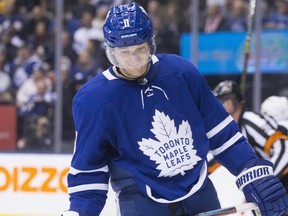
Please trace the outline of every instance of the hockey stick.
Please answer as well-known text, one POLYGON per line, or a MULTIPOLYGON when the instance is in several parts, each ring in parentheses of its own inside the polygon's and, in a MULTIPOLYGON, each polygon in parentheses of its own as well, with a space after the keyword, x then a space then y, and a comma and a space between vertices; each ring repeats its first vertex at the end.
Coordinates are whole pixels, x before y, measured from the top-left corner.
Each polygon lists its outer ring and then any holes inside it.
POLYGON ((245 95, 246 84, 247 70, 248 65, 248 61, 250 57, 250 53, 251 39, 253 28, 253 21, 255 13, 256 3, 257 0, 250 0, 249 5, 249 12, 247 28, 247 32, 245 41, 244 56, 244 63, 240 86, 242 94, 245 95))
POLYGON ((201 213, 194 215, 195 216, 211 216, 224 215, 233 214, 239 212, 243 212, 248 211, 255 210, 256 215, 260 215, 258 207, 255 203, 249 202, 251 203, 245 203, 240 205, 229 207, 224 208, 210 211, 201 213))

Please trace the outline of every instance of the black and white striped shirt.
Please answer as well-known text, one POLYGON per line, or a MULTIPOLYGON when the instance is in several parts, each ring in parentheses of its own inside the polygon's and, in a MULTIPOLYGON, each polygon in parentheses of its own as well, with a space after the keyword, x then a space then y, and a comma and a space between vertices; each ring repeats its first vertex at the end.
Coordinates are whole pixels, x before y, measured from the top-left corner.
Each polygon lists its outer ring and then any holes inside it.
POLYGON ((249 143, 255 150, 255 151, 259 157, 269 160, 274 164, 274 172, 277 177, 280 178, 283 176, 288 174, 288 139, 287 135, 288 127, 288 122, 277 122, 271 117, 266 115, 262 116, 250 111, 245 111, 242 115, 242 117, 239 123, 239 126, 243 134, 247 139, 249 143))

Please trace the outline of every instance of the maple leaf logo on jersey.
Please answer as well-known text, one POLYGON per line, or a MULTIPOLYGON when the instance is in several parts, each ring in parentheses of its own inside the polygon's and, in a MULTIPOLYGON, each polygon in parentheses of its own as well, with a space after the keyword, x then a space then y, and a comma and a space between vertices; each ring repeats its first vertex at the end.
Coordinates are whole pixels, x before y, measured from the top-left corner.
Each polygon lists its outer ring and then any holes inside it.
POLYGON ((181 173, 181 175, 185 175, 185 171, 193 168, 201 158, 195 154, 198 152, 194 149, 192 135, 191 127, 188 122, 183 120, 179 127, 178 133, 175 125, 174 120, 172 120, 162 112, 155 110, 155 114, 153 117, 153 121, 152 123, 153 127, 150 131, 154 133, 157 140, 144 138, 138 142, 141 151, 157 164, 158 164, 157 169, 161 171, 158 177, 171 177, 181 173))

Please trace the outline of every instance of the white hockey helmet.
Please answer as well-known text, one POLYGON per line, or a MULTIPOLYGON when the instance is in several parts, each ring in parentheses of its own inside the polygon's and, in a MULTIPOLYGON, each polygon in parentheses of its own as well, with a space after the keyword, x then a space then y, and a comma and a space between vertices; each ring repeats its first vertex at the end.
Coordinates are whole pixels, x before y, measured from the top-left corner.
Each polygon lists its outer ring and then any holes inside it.
POLYGON ((267 98, 266 98, 261 105, 261 111, 260 109, 261 114, 266 114, 274 118, 276 121, 281 120, 288 120, 288 98, 284 96, 271 96, 267 98))

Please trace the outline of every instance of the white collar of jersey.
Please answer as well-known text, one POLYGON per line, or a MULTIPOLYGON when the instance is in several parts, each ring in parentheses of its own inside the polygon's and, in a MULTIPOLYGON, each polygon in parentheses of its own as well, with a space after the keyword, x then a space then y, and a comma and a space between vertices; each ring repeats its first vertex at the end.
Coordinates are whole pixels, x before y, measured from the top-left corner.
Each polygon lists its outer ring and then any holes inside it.
POLYGON ((152 64, 154 64, 159 61, 158 57, 154 55, 153 54, 151 58, 152 60, 152 64))
MULTIPOLYGON (((109 71, 109 69, 108 69, 104 71, 103 74, 108 80, 112 80, 120 78, 116 76, 109 71)), ((153 66, 155 63, 159 61, 158 57, 154 55, 152 55, 151 59, 152 61, 153 66)))

